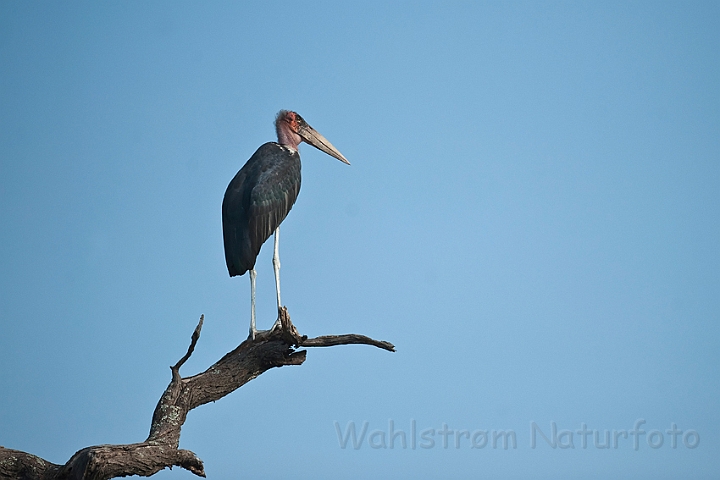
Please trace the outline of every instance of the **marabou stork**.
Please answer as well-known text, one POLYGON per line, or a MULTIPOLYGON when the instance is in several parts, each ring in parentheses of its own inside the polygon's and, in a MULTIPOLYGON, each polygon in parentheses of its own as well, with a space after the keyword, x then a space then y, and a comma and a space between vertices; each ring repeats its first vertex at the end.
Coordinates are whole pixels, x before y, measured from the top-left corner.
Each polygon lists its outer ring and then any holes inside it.
POLYGON ((257 331, 255 325, 255 294, 256 280, 255 263, 262 245, 274 231, 274 247, 273 264, 275 276, 278 310, 281 308, 279 270, 280 266, 278 247, 279 237, 279 226, 291 209, 299 193, 301 182, 301 165, 298 149, 299 144, 303 141, 347 164, 348 160, 326 139, 309 125, 297 112, 282 110, 276 116, 275 124, 278 141, 265 143, 251 157, 230 182, 224 196, 222 207, 223 232, 226 261, 230 276, 242 275, 249 270, 251 286, 251 309, 250 336, 253 340, 257 331))

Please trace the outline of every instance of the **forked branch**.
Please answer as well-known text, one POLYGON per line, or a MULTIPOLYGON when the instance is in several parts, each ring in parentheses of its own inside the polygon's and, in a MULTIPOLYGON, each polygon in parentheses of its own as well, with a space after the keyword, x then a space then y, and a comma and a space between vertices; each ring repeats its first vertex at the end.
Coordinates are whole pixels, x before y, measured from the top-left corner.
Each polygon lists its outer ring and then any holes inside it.
POLYGON ((254 340, 246 340, 202 373, 182 379, 179 370, 191 356, 198 341, 204 319, 202 315, 193 335, 187 353, 171 368, 172 376, 170 383, 161 397, 154 411, 149 436, 144 442, 124 445, 103 445, 88 447, 76 452, 65 465, 57 465, 27 453, 0 447, 0 479, 47 480, 102 480, 129 475, 150 476, 167 467, 179 466, 205 478, 203 462, 191 451, 178 448, 181 430, 189 411, 201 405, 220 399, 271 368, 289 365, 301 365, 306 357, 306 351, 296 349, 300 347, 320 347, 353 344, 365 344, 395 352, 393 344, 356 334, 322 336, 314 338, 300 335, 291 320, 284 306, 279 312, 281 327, 257 334, 254 340))

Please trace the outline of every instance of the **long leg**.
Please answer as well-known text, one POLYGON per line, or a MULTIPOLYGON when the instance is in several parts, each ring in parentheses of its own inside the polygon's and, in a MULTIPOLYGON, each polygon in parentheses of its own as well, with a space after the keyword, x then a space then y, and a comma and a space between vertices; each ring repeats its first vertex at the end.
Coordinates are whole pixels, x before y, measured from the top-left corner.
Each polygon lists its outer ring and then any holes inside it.
POLYGON ((277 299, 278 309, 280 309, 282 305, 281 303, 280 282, 280 278, 279 273, 280 269, 279 250, 279 227, 277 227, 274 234, 274 246, 273 265, 275 276, 277 299))
POLYGON ((280 271, 279 248, 279 225, 274 232, 274 242, 273 265, 275 277, 277 299, 278 311, 278 318, 273 326, 273 329, 280 324, 280 320, 279 313, 282 305, 281 301, 280 282, 280 271))
POLYGON ((255 302, 256 294, 256 272, 254 268, 249 271, 250 276, 251 288, 251 311, 250 332, 250 336, 253 341, 257 332, 256 327, 255 302))

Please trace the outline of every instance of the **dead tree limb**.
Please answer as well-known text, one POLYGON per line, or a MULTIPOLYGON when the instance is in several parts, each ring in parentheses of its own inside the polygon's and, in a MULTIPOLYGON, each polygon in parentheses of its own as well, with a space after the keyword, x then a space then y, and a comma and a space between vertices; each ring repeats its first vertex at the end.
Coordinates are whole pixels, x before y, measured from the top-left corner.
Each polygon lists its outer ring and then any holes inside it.
POLYGON ((0 479, 45 480, 102 480, 131 475, 150 476, 167 467, 179 466, 205 478, 203 462, 191 451, 178 448, 181 430, 188 413, 199 406, 220 399, 271 368, 289 365, 301 365, 306 359, 306 350, 296 350, 300 347, 316 347, 355 344, 365 344, 395 352, 393 344, 354 334, 309 338, 300 335, 291 321, 286 309, 282 308, 279 312, 281 327, 268 332, 260 332, 254 340, 246 340, 202 373, 182 379, 179 372, 180 368, 192 354, 199 338, 203 322, 202 315, 193 335, 187 353, 171 368, 172 378, 154 410, 149 436, 144 442, 124 445, 103 445, 88 447, 76 452, 64 466, 50 463, 32 454, 0 447, 0 479))

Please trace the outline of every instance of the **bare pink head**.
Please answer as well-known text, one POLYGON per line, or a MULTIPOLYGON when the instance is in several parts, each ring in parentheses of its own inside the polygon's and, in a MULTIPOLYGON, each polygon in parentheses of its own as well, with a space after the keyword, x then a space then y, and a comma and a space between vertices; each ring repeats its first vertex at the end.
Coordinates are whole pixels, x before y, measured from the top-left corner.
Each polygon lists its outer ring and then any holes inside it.
POLYGON ((300 115, 293 111, 282 110, 276 115, 275 126, 279 143, 297 150, 300 143, 304 141, 309 144, 347 164, 350 164, 345 157, 324 137, 318 132, 313 129, 300 115))
POLYGON ((299 134, 299 130, 300 122, 305 122, 296 112, 284 110, 280 110, 277 115, 275 122, 276 131, 278 139, 278 143, 296 149, 303 140, 299 134))

